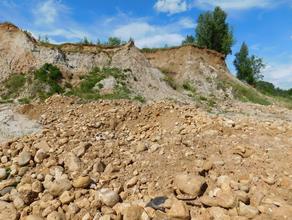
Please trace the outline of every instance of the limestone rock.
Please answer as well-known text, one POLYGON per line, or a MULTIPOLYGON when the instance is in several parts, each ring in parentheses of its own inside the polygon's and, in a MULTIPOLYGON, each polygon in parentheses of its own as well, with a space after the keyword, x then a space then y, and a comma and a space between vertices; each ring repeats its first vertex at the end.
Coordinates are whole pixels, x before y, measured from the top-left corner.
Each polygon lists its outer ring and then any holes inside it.
POLYGON ((74 200, 74 194, 68 191, 64 191, 59 198, 62 204, 66 204, 69 203, 74 200))
POLYGON ((7 174, 6 169, 2 168, 0 168, 0 181, 6 178, 7 176, 7 174))
POLYGON ((90 185, 91 181, 91 178, 88 176, 82 177, 84 176, 81 176, 79 177, 74 180, 73 181, 73 186, 76 188, 86 188, 90 185))
POLYGON ((176 200, 174 200, 170 209, 167 213, 168 215, 169 216, 173 218, 184 219, 189 219, 190 217, 190 213, 188 209, 184 203, 184 202, 176 200))
POLYGON ((66 154, 65 160, 65 164, 66 168, 70 171, 69 172, 79 171, 81 168, 81 164, 82 164, 80 160, 74 153, 70 152, 70 154, 69 152, 67 156, 66 154))
POLYGON ((112 207, 120 201, 120 199, 119 195, 115 192, 109 189, 105 188, 98 190, 96 195, 97 199, 101 200, 104 204, 110 207, 112 207))
POLYGON ((31 158, 31 153, 26 151, 24 151, 20 153, 18 157, 18 163, 20 166, 24 166, 28 164, 31 158))
POLYGON ((18 219, 17 217, 17 215, 18 217, 17 212, 14 206, 13 205, 13 204, 7 202, 1 201, 0 202, 0 220, 14 220, 18 219))
POLYGON ((248 217, 246 218, 252 219, 259 214, 259 210, 257 208, 247 205, 243 204, 245 203, 239 202, 238 214, 241 216, 248 217))
POLYGON ((200 176, 188 174, 180 174, 174 177, 174 184, 181 192, 195 196, 201 195, 205 191, 206 187, 206 182, 204 178, 200 176))

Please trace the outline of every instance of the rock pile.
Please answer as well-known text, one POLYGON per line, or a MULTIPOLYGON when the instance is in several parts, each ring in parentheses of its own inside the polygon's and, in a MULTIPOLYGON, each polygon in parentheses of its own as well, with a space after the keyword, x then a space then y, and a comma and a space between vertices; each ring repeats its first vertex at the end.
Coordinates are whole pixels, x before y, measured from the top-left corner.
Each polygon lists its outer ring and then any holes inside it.
POLYGON ((70 98, 53 97, 35 108, 42 109, 40 119, 43 129, 40 133, 19 138, 2 144, 0 150, 0 220, 39 220, 43 219, 56 220, 78 219, 83 220, 106 220, 117 219, 131 220, 190 219, 197 220, 214 219, 218 220, 233 219, 243 220, 248 219, 292 219, 292 150, 291 146, 292 122, 279 119, 261 120, 259 115, 255 118, 240 114, 234 115, 232 119, 202 112, 194 107, 165 102, 143 106, 127 101, 102 101, 86 104, 79 104, 70 98))

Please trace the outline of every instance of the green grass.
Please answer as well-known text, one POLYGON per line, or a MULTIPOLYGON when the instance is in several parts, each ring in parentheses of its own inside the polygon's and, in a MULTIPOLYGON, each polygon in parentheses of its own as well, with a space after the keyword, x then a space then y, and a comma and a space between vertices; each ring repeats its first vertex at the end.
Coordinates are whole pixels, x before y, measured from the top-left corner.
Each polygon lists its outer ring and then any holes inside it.
POLYGON ((236 99, 241 101, 244 102, 251 102, 257 104, 266 105, 270 105, 271 103, 269 100, 254 89, 250 87, 242 85, 240 83, 224 80, 220 79, 222 80, 218 80, 217 84, 217 88, 226 91, 228 87, 229 89, 231 86, 233 94, 236 99))
POLYGON ((173 75, 176 74, 172 72, 167 69, 162 68, 158 69, 164 74, 164 78, 163 79, 169 86, 175 90, 177 90, 179 86, 177 84, 174 78, 173 79, 173 75))
MULTIPOLYGON (((51 64, 46 63, 39 69, 34 72, 35 79, 42 83, 47 85, 50 87, 50 91, 46 92, 45 96, 50 96, 56 93, 60 94, 64 92, 64 91, 60 83, 63 78, 61 71, 55 66, 51 64)), ((41 93, 42 93, 42 91, 38 91, 41 93)))
POLYGON ((134 97, 133 100, 140 101, 138 102, 145 103, 145 101, 146 101, 144 97, 140 95, 138 95, 134 97))
POLYGON ((131 99, 132 97, 131 91, 127 87, 125 83, 126 76, 122 70, 115 68, 100 68, 96 67, 91 71, 87 74, 81 77, 82 80, 80 84, 67 93, 65 95, 70 95, 76 96, 82 99, 87 100, 110 99, 110 100, 117 99, 131 99), (107 78, 111 76, 116 79, 117 83, 112 93, 108 94, 100 94, 99 90, 102 89, 103 85, 98 83, 107 78), (96 90, 96 84, 99 87, 96 90))
POLYGON ((4 82, 4 85, 6 89, 4 96, 6 96, 6 100, 8 98, 17 96, 19 92, 24 86, 26 82, 26 77, 22 74, 13 74, 8 80, 4 82))
POLYGON ((197 91, 196 92, 196 88, 191 85, 190 82, 186 81, 183 83, 183 89, 184 89, 191 92, 193 96, 194 95, 195 95, 197 91))
POLYGON ((30 104, 31 101, 30 98, 25 97, 27 98, 22 98, 18 99, 18 102, 21 104, 30 104))

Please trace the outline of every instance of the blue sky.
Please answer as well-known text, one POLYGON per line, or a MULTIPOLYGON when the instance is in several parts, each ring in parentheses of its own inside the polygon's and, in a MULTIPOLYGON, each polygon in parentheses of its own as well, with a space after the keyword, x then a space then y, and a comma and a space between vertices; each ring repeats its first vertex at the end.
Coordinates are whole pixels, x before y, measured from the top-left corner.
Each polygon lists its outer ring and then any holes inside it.
MULTIPOLYGON (((48 36, 51 42, 57 43, 68 42, 76 42, 86 36, 93 41, 105 40, 110 36, 116 36, 126 40, 132 37, 138 47, 160 47, 166 45, 179 45, 187 34, 193 34, 199 14, 207 10, 212 10, 217 4, 229 13, 228 21, 232 27, 236 39, 236 43, 233 48, 233 54, 239 50, 241 44, 244 40, 250 47, 250 53, 262 57, 266 65, 264 72, 265 80, 269 81, 282 88, 292 88, 292 0, 105 0, 0 0, 0 21, 10 21, 22 28, 31 32, 36 36, 48 36)), ((226 61, 230 69, 234 74, 234 68, 232 64, 234 58, 231 54, 226 61)))

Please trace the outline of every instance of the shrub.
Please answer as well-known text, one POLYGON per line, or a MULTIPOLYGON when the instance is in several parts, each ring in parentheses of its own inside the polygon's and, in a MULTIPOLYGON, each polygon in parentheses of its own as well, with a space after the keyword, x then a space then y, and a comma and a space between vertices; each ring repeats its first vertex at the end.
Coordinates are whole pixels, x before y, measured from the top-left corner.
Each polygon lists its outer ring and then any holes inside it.
POLYGON ((12 75, 5 83, 5 87, 10 90, 16 90, 16 91, 22 87, 23 87, 26 81, 26 80, 25 76, 21 74, 16 74, 18 75, 12 75))

